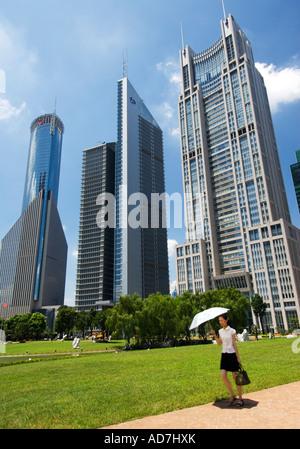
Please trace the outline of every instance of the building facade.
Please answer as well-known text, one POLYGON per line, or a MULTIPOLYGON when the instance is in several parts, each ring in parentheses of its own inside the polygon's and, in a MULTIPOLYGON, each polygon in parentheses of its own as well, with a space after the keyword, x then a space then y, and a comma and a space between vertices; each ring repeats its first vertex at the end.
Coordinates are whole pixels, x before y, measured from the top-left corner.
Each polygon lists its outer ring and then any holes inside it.
POLYGON ((35 119, 31 125, 31 133, 30 144, 25 181, 22 210, 22 213, 43 188, 46 192, 51 191, 55 201, 58 205, 58 195, 62 145, 64 126, 61 120, 54 114, 46 114, 35 119))
POLYGON ((178 106, 180 132, 187 243, 178 246, 176 256, 178 294, 187 290, 200 292, 224 286, 237 286, 248 298, 258 292, 267 303, 267 311, 264 325, 269 327, 288 329, 291 317, 300 319, 300 232, 291 222, 266 89, 262 77, 255 67, 251 44, 231 14, 227 19, 221 22, 222 37, 210 48, 197 54, 188 46, 180 52, 182 88, 178 106))
POLYGON ((116 148, 115 172, 116 216, 114 263, 114 302, 118 301, 120 295, 137 293, 144 298, 153 293, 160 292, 164 294, 169 294, 169 278, 167 236, 167 230, 163 223, 165 210, 162 202, 155 208, 155 212, 151 209, 151 194, 160 195, 165 192, 164 161, 162 131, 126 76, 118 82, 118 132, 116 148), (153 221, 154 214, 158 220, 153 221))
POLYGON ((64 300, 65 278, 67 254, 67 244, 57 208, 58 184, 59 179, 62 139, 64 128, 60 119, 54 114, 46 114, 33 121, 31 127, 31 135, 22 210, 21 216, 1 242, 0 249, 0 304, 6 304, 5 311, 6 318, 18 314, 37 311, 44 311, 63 304, 64 300))
POLYGON ((81 199, 78 253, 76 290, 75 303, 77 310, 89 310, 93 307, 96 311, 112 305, 113 301, 113 274, 114 252, 114 226, 102 226, 97 219, 101 206, 105 206, 105 201, 101 199, 101 194, 111 194, 113 197, 115 190, 115 143, 107 143, 84 150, 83 157, 81 199))
POLYGON ((299 211, 300 213, 300 151, 299 149, 296 153, 297 163, 291 165, 291 170, 296 197, 299 211))

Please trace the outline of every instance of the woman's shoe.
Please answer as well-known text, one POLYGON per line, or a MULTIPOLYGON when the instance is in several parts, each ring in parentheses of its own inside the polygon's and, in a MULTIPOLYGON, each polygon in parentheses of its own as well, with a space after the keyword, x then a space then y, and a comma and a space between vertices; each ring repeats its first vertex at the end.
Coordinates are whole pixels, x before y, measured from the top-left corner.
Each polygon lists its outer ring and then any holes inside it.
POLYGON ((243 399, 237 399, 237 403, 236 401, 235 406, 240 408, 240 407, 244 406, 244 402, 243 399))

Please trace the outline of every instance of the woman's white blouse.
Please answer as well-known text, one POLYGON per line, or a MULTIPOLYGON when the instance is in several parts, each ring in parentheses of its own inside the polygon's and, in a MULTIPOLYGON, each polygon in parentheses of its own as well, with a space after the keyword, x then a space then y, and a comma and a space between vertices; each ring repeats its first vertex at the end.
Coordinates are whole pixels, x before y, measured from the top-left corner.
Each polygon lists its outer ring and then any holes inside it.
POLYGON ((224 329, 225 328, 221 328, 219 331, 219 335, 221 338, 223 345, 222 349, 222 353, 234 353, 235 351, 234 347, 233 346, 233 341, 232 336, 236 334, 236 333, 235 329, 234 329, 229 326, 228 326, 224 329))

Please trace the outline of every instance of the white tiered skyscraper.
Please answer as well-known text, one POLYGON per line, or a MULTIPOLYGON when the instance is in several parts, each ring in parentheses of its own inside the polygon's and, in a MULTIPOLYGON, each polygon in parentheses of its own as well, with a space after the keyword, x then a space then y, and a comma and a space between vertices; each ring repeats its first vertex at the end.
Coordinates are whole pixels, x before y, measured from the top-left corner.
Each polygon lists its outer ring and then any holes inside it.
POLYGON ((203 291, 224 286, 235 286, 249 297, 257 293, 266 301, 268 307, 264 323, 265 328, 289 328, 293 317, 300 319, 300 232, 291 222, 268 100, 263 78, 255 67, 251 44, 233 17, 229 15, 228 19, 221 21, 222 36, 211 48, 197 54, 188 46, 180 52, 182 80, 182 93, 179 99, 179 114, 187 239, 187 243, 178 245, 176 255, 178 293, 203 291))

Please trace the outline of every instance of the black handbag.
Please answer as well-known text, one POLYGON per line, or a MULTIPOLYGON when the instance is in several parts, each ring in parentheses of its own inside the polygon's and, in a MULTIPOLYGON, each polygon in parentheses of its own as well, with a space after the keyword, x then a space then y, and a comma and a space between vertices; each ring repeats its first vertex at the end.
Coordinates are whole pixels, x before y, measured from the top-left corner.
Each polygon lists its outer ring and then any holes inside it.
POLYGON ((242 366, 241 364, 239 367, 239 371, 236 372, 236 385, 243 386, 241 385, 246 385, 250 384, 250 380, 247 373, 242 366))

